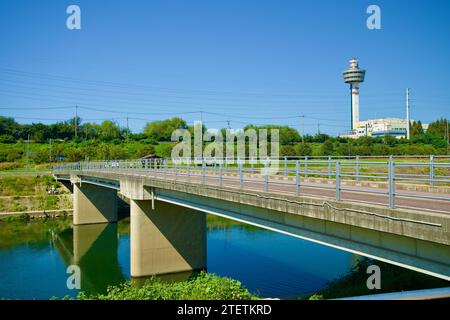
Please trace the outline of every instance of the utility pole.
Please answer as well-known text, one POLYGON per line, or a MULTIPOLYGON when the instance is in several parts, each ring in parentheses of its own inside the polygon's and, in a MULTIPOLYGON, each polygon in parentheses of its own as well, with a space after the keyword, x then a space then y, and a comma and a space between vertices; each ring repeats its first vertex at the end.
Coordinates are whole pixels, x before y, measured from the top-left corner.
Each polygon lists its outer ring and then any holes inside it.
POLYGON ((78 131, 78 107, 76 104, 75 109, 75 117, 74 121, 75 122, 74 124, 75 128, 74 132, 75 130, 75 137, 77 137, 78 131))
POLYGON ((320 122, 318 122, 318 135, 320 135, 320 122))
POLYGON ((406 130, 407 131, 406 134, 407 140, 410 140, 410 90, 408 87, 406 90, 406 119, 407 123, 406 130))

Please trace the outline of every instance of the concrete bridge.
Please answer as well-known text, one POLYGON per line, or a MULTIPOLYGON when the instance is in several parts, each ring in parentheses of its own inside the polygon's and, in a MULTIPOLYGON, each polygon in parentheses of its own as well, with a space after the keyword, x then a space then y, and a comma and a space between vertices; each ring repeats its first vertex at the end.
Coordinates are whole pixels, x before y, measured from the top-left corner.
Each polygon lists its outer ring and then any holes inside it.
MULTIPOLYGON (((280 175, 270 176, 259 169, 238 164, 225 170, 223 163, 215 164, 179 164, 162 160, 151 162, 146 160, 70 164, 54 168, 54 176, 73 190, 74 202, 74 225, 80 225, 113 222, 117 222, 117 191, 130 200, 131 214, 131 276, 136 277, 179 272, 206 268, 206 213, 220 216, 397 265, 450 281, 450 199, 445 187, 436 190, 412 188, 413 184, 400 186, 404 178, 398 178, 397 186, 390 170, 385 187, 370 185, 374 177, 363 179, 363 175, 356 175, 356 181, 351 181, 348 173, 341 174, 342 163, 335 162, 326 182, 320 182, 318 177, 311 172, 306 176, 301 162, 297 161, 293 170, 282 170, 280 175)), ((435 179, 434 183, 446 183, 445 179, 435 179)))

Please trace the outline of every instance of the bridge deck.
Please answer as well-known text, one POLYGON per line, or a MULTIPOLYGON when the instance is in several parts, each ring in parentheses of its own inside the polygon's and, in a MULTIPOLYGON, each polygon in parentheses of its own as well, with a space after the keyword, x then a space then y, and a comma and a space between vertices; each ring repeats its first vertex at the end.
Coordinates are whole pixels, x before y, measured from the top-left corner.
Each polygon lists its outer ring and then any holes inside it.
MULTIPOLYGON (((239 176, 233 175, 223 175, 221 180, 220 176, 208 173, 203 177, 200 172, 192 171, 189 175, 186 171, 181 171, 158 169, 149 170, 139 169, 120 169, 116 168, 112 172, 120 174, 124 174, 136 176, 143 176, 202 184, 213 186, 221 186, 241 189, 241 181, 239 176)), ((405 191, 400 195, 395 196, 395 207, 450 214, 450 203, 448 200, 430 199, 426 197, 439 197, 448 198, 449 194, 432 192, 418 192, 420 191, 409 192, 405 191)), ((341 194, 341 200, 355 202, 370 203, 383 206, 387 206, 388 200, 387 189, 344 185, 341 194)), ((300 185, 300 195, 305 195, 331 199, 335 199, 336 193, 335 184, 315 183, 311 183, 302 178, 300 185)), ((289 194, 296 195, 296 182, 292 180, 280 180, 269 177, 268 191, 272 193, 289 194)), ((242 182, 242 190, 265 191, 265 186, 264 177, 259 175, 246 175, 242 182)), ((106 169, 92 169, 83 171, 100 172, 110 172, 106 169)))

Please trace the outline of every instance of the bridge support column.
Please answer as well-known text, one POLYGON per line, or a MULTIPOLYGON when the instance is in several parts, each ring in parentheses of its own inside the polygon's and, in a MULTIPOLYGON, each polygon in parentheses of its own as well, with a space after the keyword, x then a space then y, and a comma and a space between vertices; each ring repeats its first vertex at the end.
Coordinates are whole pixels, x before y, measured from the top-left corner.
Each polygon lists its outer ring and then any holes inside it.
POLYGON ((153 210, 151 200, 131 200, 131 267, 131 277, 138 277, 161 274, 173 273, 206 268, 206 214, 171 204, 155 201, 153 210))
POLYGON ((80 225, 113 222, 117 222, 118 217, 117 208, 117 192, 115 190, 86 183, 81 184, 77 183, 73 183, 74 201, 73 208, 74 206, 73 223, 75 225, 80 225))

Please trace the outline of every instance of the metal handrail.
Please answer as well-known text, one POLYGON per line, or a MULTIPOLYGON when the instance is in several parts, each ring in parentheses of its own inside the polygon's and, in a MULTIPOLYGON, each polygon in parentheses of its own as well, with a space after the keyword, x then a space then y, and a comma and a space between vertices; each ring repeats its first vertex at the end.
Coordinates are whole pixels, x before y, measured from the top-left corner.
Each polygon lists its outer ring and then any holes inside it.
POLYGON ((356 157, 356 161, 345 161, 333 160, 331 156, 324 161, 312 161, 307 157, 303 160, 289 160, 287 156, 280 161, 267 158, 259 159, 259 163, 247 163, 242 159, 234 159, 236 163, 231 165, 225 161, 220 161, 216 158, 195 159, 183 158, 173 159, 145 159, 123 160, 94 161, 73 163, 69 163, 53 167, 54 171, 69 170, 79 171, 84 170, 100 170, 104 171, 127 170, 143 170, 154 176, 161 173, 165 178, 169 176, 176 179, 195 177, 200 177, 202 183, 206 183, 206 179, 214 177, 222 184, 226 181, 236 181, 241 189, 250 182, 264 185, 264 191, 270 191, 270 185, 291 185, 295 182, 295 193, 299 196, 303 187, 322 189, 335 189, 335 200, 341 200, 341 191, 360 193, 380 194, 387 195, 388 201, 387 205, 391 208, 395 208, 395 200, 396 196, 412 198, 450 201, 450 196, 436 196, 413 193, 402 193, 396 191, 396 182, 403 181, 428 183, 431 188, 439 184, 450 184, 450 180, 447 178, 450 171, 450 162, 439 163, 439 172, 436 172, 436 164, 432 155, 429 162, 398 162, 391 156, 387 162, 361 161, 361 157, 356 157), (353 180, 360 182, 386 181, 387 191, 383 191, 366 188, 362 190, 341 187, 342 178, 353 180), (286 179, 281 182, 277 179, 271 179, 272 175, 266 171, 275 161, 279 166, 276 176, 292 177, 293 179, 286 179), (334 185, 315 185, 307 182, 311 178, 317 177, 335 181, 334 185), (398 172, 403 168, 417 168, 429 167, 429 172, 413 173, 398 172), (370 172, 370 169, 381 167, 385 167, 387 172, 370 172), (316 165, 321 165, 324 170, 318 170, 316 165), (184 159, 184 162, 176 161, 184 159))

